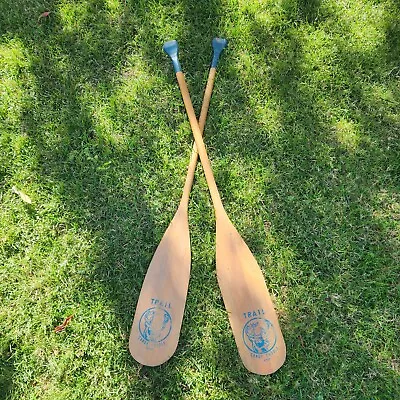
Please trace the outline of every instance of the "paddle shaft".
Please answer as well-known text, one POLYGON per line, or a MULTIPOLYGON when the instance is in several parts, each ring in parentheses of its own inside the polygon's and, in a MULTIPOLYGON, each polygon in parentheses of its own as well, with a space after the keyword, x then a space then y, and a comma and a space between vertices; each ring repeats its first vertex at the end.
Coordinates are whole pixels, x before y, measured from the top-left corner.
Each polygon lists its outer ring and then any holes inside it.
MULTIPOLYGON (((208 79, 204 95, 203 100, 202 106, 198 123, 199 132, 201 138, 204 131, 207 115, 212 94, 214 82, 216 71, 216 67, 210 67, 208 79)), ((199 153, 198 152, 196 143, 195 141, 193 148, 186 178, 182 196, 180 206, 184 206, 187 207, 189 201, 189 197, 193 182, 199 153)), ((197 123, 196 115, 194 117, 197 123)))
MULTIPOLYGON (((204 121, 202 126, 198 123, 187 86, 183 73, 180 71, 176 73, 177 79, 185 106, 195 141, 197 152, 200 157, 206 178, 216 214, 217 215, 221 212, 225 213, 212 170, 202 136, 202 127, 204 128, 205 117, 207 110, 205 110, 205 116, 203 117, 204 121)), ((193 159, 197 160, 197 153, 192 159, 190 165, 193 169, 194 174, 195 163, 193 167, 192 164, 193 159)), ((189 185, 189 171, 188 173, 188 177, 185 184, 185 190, 187 185, 189 185)), ((190 188, 194 178, 192 176, 190 183, 190 188)), ((215 70, 215 68, 210 69, 210 74, 213 69, 215 70)), ((202 112, 205 106, 203 103, 202 112)), ((200 122, 202 122, 202 117, 200 117, 200 122)))

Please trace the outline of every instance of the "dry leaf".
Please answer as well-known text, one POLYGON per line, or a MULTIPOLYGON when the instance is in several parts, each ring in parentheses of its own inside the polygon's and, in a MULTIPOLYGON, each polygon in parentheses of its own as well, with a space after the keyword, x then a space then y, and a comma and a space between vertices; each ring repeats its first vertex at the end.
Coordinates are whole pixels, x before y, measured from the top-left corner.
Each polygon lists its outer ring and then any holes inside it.
POLYGON ((67 317, 62 324, 54 328, 54 332, 57 333, 62 332, 68 325, 72 319, 73 317, 73 315, 71 315, 67 317))
POLYGON ((21 199, 26 203, 31 204, 32 202, 31 198, 23 192, 19 190, 14 186, 12 188, 12 192, 20 196, 21 199))
POLYGON ((48 17, 51 12, 52 11, 45 11, 47 12, 43 12, 42 15, 41 13, 38 19, 39 24, 41 22, 39 21, 43 18, 44 18, 48 17))

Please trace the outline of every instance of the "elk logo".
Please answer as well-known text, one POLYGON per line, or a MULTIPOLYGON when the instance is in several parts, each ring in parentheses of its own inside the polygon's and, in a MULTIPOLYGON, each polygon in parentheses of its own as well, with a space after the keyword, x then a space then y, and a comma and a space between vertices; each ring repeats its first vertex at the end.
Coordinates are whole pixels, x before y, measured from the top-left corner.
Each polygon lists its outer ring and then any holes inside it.
POLYGON ((243 339, 246 346, 252 353, 257 354, 267 354, 275 347, 277 338, 274 328, 272 324, 269 320, 262 318, 253 318, 246 323, 243 329, 243 339))
POLYGON ((169 313, 165 309, 158 307, 151 307, 144 312, 141 317, 139 323, 139 329, 141 337, 147 342, 154 343, 158 343, 163 341, 167 338, 170 333, 172 326, 172 319, 169 313))

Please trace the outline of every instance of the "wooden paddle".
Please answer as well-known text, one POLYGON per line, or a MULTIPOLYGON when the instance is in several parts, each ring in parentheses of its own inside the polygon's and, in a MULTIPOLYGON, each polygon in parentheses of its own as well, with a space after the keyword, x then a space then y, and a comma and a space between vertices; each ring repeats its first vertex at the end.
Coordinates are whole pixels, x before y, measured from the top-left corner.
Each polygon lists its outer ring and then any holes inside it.
POLYGON ((211 166, 193 108, 189 93, 184 76, 180 68, 175 68, 178 63, 178 46, 176 41, 171 41, 164 44, 164 49, 173 61, 178 82, 197 147, 211 195, 216 215, 216 259, 217 277, 240 356, 246 368, 251 372, 263 375, 271 374, 283 365, 286 355, 286 348, 275 310, 259 266, 253 255, 229 219, 225 211, 216 185, 211 166))
MULTIPOLYGON (((168 360, 176 350, 178 343, 185 305, 190 274, 191 256, 188 217, 188 206, 189 196, 193 182, 198 156, 195 143, 194 144, 181 200, 178 209, 155 252, 145 277, 139 297, 130 336, 129 347, 132 356, 140 363, 149 366, 157 366, 168 360)), ((219 56, 226 44, 226 39, 213 39, 213 45, 214 53, 204 97, 198 126, 201 133, 203 132, 213 88, 215 75, 219 56)))

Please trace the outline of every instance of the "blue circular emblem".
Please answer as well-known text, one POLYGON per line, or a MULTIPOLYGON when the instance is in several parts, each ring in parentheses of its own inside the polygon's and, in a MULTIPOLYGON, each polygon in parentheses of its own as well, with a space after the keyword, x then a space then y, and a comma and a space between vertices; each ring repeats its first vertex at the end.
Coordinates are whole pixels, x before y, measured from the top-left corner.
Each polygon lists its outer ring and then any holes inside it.
POLYGON ((170 333, 172 326, 172 319, 169 313, 165 309, 157 307, 151 307, 144 312, 141 317, 139 323, 139 330, 140 334, 144 340, 155 343, 160 342, 166 339, 170 333))
POLYGON ((275 347, 277 338, 274 328, 272 324, 269 320, 262 318, 253 318, 246 323, 243 329, 243 339, 246 346, 252 353, 257 354, 265 354, 271 351, 275 347))

